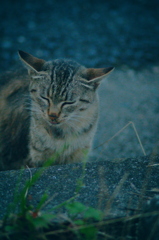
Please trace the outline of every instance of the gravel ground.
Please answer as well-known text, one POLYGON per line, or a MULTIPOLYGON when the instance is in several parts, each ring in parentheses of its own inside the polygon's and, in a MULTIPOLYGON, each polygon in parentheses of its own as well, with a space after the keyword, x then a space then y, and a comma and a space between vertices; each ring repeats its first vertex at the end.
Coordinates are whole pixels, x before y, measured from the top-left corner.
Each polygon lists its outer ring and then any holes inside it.
POLYGON ((1 3, 0 14, 1 21, 0 28, 0 49, 1 53, 0 68, 1 72, 11 67, 17 59, 17 49, 21 49, 26 50, 46 59, 53 58, 69 57, 77 60, 83 64, 90 66, 100 66, 112 64, 116 66, 124 64, 134 68, 145 67, 159 62, 158 55, 159 57, 159 23, 159 2, 156 0, 132 0, 128 1, 124 0, 117 1, 87 0, 78 0, 74 1, 70 0, 66 1, 62 0, 45 0, 40 1, 36 0, 32 1, 31 0, 17 1, 6 0, 1 3))
MULTIPOLYGON (((116 66, 115 71, 110 75, 108 80, 104 82, 99 90, 100 100, 101 105, 99 126, 95 139, 94 147, 109 139, 130 121, 133 121, 143 144, 146 154, 154 154, 158 152, 159 141, 158 134, 159 126, 158 122, 159 110, 159 97, 158 93, 159 85, 159 43, 159 16, 158 12, 159 8, 159 2, 154 0, 129 0, 112 1, 92 0, 86 1, 82 0, 72 1, 53 0, 15 1, 8 0, 1 2, 0 15, 1 22, 0 27, 0 50, 1 54, 0 63, 0 73, 14 67, 18 60, 17 51, 19 49, 32 53, 38 57, 46 59, 65 58, 71 58, 88 67, 95 67, 116 66)), ((93 157, 105 159, 134 157, 135 156, 143 155, 134 131, 130 124, 123 132, 106 145, 100 147, 93 151, 93 157)))

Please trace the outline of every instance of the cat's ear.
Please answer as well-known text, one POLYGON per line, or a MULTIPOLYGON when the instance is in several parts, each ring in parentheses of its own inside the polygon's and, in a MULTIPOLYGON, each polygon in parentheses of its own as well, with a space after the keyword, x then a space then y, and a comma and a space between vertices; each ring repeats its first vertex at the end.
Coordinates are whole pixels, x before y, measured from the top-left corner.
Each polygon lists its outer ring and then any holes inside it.
POLYGON ((45 60, 37 58, 30 54, 20 50, 18 52, 19 56, 22 61, 27 67, 29 70, 33 70, 34 72, 38 72, 42 71, 42 68, 45 62, 45 60))
POLYGON ((114 70, 114 67, 108 67, 106 68, 88 68, 86 71, 86 77, 88 86, 93 86, 94 89, 96 89, 99 85, 102 80, 110 73, 114 70))

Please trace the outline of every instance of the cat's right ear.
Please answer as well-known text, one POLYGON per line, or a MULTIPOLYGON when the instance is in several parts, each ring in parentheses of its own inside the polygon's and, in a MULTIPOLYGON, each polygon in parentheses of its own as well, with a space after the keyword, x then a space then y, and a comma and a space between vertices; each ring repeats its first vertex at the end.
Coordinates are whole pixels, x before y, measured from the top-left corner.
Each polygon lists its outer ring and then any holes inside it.
POLYGON ((21 60, 27 67, 30 70, 32 70, 37 73, 43 70, 42 69, 42 68, 45 62, 45 60, 37 58, 30 54, 26 52, 19 50, 18 53, 21 60))

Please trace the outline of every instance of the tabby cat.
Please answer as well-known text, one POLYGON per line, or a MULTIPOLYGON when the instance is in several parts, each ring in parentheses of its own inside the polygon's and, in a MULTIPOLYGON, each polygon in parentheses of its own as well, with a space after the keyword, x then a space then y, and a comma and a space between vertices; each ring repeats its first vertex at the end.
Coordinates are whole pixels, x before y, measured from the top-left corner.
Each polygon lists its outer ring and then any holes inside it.
POLYGON ((19 51, 19 56, 22 61, 28 68, 28 73, 23 69, 3 75, 0 81, 1 88, 0 95, 0 170, 16 169, 27 166, 32 167, 42 166, 45 161, 52 158, 52 164, 63 164, 84 161, 90 149, 95 131, 98 117, 98 99, 96 91, 100 83, 113 69, 113 67, 96 69, 92 68, 86 68, 74 61, 64 59, 64 60, 45 61, 23 51, 19 51))

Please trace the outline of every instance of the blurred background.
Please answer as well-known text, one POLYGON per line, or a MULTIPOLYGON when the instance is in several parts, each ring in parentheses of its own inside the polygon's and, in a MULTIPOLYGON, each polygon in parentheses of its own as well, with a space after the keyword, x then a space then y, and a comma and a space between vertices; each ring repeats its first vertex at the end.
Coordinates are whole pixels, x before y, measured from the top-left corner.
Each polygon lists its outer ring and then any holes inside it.
MULTIPOLYGON (((159 85, 159 1, 155 0, 114 0, 110 1, 94 0, 70 0, 66 1, 62 0, 29 0, 17 1, 6 0, 1 3, 0 12, 0 17, 1 21, 0 26, 0 72, 9 71, 18 61, 17 49, 20 49, 28 52, 40 58, 47 60, 59 58, 71 58, 88 67, 99 67, 116 66, 115 70, 99 90, 100 102, 100 119, 94 145, 95 147, 104 141, 108 140, 130 121, 133 121, 136 127, 147 154, 154 154, 158 153, 159 137, 158 139, 159 127, 159 97, 158 93, 159 85)), ((122 133, 108 144, 94 150, 92 155, 103 159, 108 158, 119 158, 134 157, 143 154, 131 124, 122 133)))
POLYGON ((159 62, 159 2, 156 0, 114 0, 110 1, 98 0, 65 0, 33 0, 35 1, 27 0, 20 1, 12 0, 6 0, 1 3, 0 14, 1 23, 0 24, 0 50, 1 54, 0 65, 0 71, 8 70, 17 59, 17 50, 21 49, 25 50, 45 59, 60 58, 66 57, 75 59, 85 65, 91 66, 120 65, 127 65, 133 68, 146 67, 155 64, 159 62))

